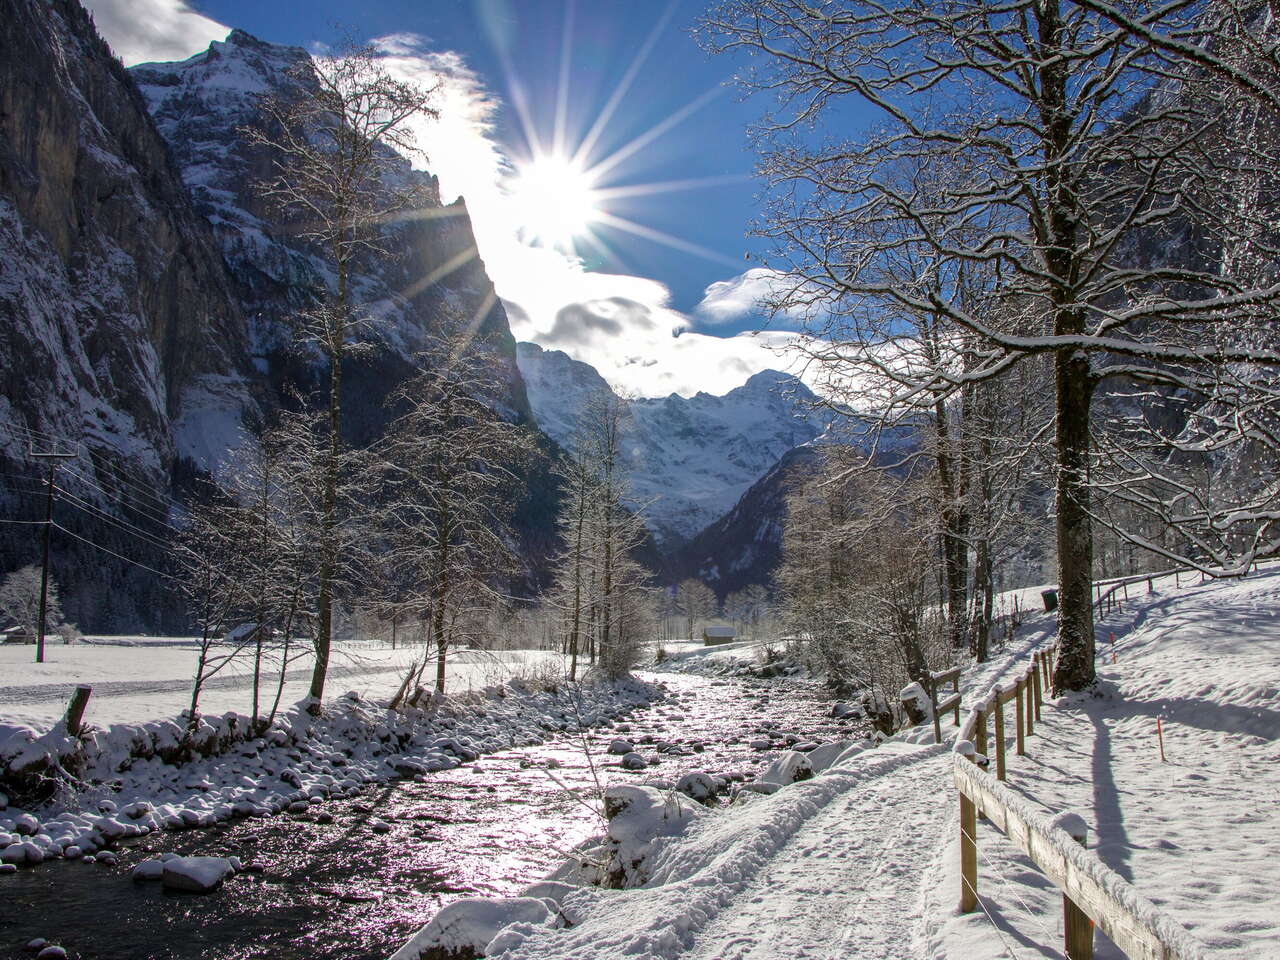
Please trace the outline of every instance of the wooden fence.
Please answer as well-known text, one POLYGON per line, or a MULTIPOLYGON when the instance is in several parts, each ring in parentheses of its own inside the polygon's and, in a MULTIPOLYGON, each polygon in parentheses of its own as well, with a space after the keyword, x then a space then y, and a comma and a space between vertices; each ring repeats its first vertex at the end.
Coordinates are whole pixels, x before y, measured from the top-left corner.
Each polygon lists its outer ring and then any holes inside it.
POLYGON ((1185 928, 1153 906, 1095 856, 1080 847, 1085 841, 1082 828, 1070 832, 1042 817, 1003 783, 1008 778, 1006 704, 1014 704, 1015 755, 1023 756, 1039 722, 1052 666, 1052 654, 1039 650, 1013 681, 992 688, 970 713, 958 735, 953 760, 953 777, 959 792, 961 873, 960 906, 963 913, 978 909, 978 821, 980 816, 1005 835, 1062 891, 1065 953, 1068 960, 1092 960, 1095 925, 1133 960, 1201 960, 1201 951, 1189 946, 1185 928), (989 772, 988 746, 994 745, 995 773, 989 772))

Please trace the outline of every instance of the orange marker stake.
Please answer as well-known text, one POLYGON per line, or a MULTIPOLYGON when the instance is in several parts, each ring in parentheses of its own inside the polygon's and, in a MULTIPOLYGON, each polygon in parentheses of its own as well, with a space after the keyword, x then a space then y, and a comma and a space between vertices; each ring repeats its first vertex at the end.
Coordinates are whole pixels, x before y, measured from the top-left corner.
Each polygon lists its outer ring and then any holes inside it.
POLYGON ((1112 660, 1113 666, 1117 661, 1116 656, 1115 645, 1115 641, 1114 632, 1110 632, 1109 635, 1112 651, 1112 660))
POLYGON ((1157 729, 1161 763, 1166 762, 1165 752, 1163 744, 1162 723, 1161 718, 1157 715, 1157 729))

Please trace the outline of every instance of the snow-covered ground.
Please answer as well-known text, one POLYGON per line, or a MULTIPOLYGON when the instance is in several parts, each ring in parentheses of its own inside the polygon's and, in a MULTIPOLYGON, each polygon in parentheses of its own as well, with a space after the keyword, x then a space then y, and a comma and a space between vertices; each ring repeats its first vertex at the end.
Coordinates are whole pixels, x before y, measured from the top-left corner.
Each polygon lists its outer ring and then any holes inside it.
MULTIPOLYGON (((1217 956, 1247 958, 1280 957, 1280 914, 1275 901, 1280 885, 1280 599, 1280 572, 1269 571, 1252 578, 1133 594, 1133 606, 1100 622, 1099 686, 1096 694, 1065 697, 1046 710, 1024 757, 1010 759, 1008 784, 1052 812, 1066 809, 1081 815, 1090 827, 1088 844, 1103 862, 1185 926, 1217 956), (1157 717, 1163 733, 1165 760, 1161 760, 1157 717)), ((1061 942, 1059 894, 996 831, 979 826, 979 888, 989 912, 1020 956, 1058 956, 1057 952, 1038 952, 1029 942, 1061 942)), ((969 957, 985 949, 998 956, 1002 944, 992 938, 993 925, 984 915, 952 916, 959 845, 951 842, 937 865, 933 957, 969 957)), ((1099 959, 1121 956, 1109 943, 1095 953, 1099 959)))
MULTIPOLYGON (((928 727, 906 732, 878 749, 850 750, 821 775, 766 796, 744 795, 726 812, 677 817, 680 829, 658 828, 643 846, 648 880, 635 889, 538 887, 525 895, 557 900, 558 909, 509 925, 490 923, 497 935, 488 954, 514 960, 567 957, 618 960, 625 957, 781 960, 795 957, 960 960, 1062 958, 1061 894, 989 825, 980 826, 979 890, 984 910, 958 914, 958 815, 947 745, 935 747, 928 727)), ((1124 611, 1098 624, 1103 643, 1099 695, 1075 695, 1047 705, 1026 757, 1010 757, 1009 784, 1056 814, 1065 807, 1083 816, 1090 826, 1090 849, 1214 951, 1228 957, 1279 957, 1280 822, 1280 577, 1280 570, 1235 582, 1158 584, 1155 594, 1135 589, 1124 611), (1162 717, 1167 760, 1161 763, 1155 724, 1162 717), (1108 638, 1116 634, 1114 666, 1108 638)), ((968 671, 962 684, 970 700, 1026 663, 1030 652, 1053 641, 1053 619, 1033 613, 1019 634, 992 662, 968 671)), ((746 650, 697 651, 674 651, 678 660, 743 657, 746 650)), ((1099 934, 1098 960, 1119 955, 1099 934)))
MULTIPOLYGON (((89 684, 93 689, 85 719, 96 725, 143 722, 176 716, 188 707, 198 653, 196 643, 188 638, 112 637, 68 645, 48 644, 44 663, 35 663, 33 645, 0 645, 0 722, 45 730, 65 713, 69 696, 77 684, 89 684)), ((335 645, 327 686, 334 694, 353 690, 368 698, 385 698, 394 695, 410 662, 421 656, 421 647, 344 643, 335 645)), ((558 653, 522 650, 493 652, 457 651, 449 657, 447 687, 450 692, 467 692, 519 677, 561 671, 562 659, 558 653)), ((199 705, 202 713, 250 712, 252 701, 252 662, 248 657, 235 661, 208 681, 199 705)), ((307 695, 312 661, 306 655, 290 664, 281 703, 286 708, 307 695)), ((273 670, 264 675, 261 693, 269 707, 279 675, 273 670)))

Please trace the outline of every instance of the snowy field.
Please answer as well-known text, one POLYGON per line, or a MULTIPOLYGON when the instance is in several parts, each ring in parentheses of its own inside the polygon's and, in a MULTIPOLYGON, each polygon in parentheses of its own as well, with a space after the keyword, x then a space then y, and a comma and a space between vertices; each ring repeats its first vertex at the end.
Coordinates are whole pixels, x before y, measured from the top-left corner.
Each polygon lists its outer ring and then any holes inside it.
MULTIPOLYGON (((34 663, 34 645, 0 645, 0 722, 45 730, 65 713, 68 699, 77 683, 94 687, 85 718, 98 726, 120 723, 138 723, 176 716, 188 707, 198 653, 194 640, 179 638, 97 638, 86 643, 47 645, 45 663, 34 663)), ((422 654, 420 647, 336 643, 326 687, 333 696, 352 689, 366 697, 389 697, 395 694, 409 663, 422 654)), ((502 682, 513 677, 563 672, 561 655, 542 651, 459 651, 449 656, 447 691, 460 693, 502 682)), ((209 681, 201 697, 200 712, 211 715, 232 711, 250 713, 252 702, 252 660, 235 661, 209 681)), ((312 659, 306 655, 290 664, 281 704, 289 707, 307 695, 312 659)), ((266 672, 260 693, 268 707, 274 695, 278 672, 266 672)), ((423 680, 434 681, 434 666, 430 666, 423 680)))
MULTIPOLYGON (((790 960, 796 958, 906 960, 1062 959, 1061 894, 988 824, 979 828, 979 888, 983 911, 959 915, 958 813, 948 743, 935 747, 928 727, 905 732, 878 749, 850 749, 817 778, 736 802, 731 813, 676 813, 654 820, 646 833, 629 824, 617 840, 640 851, 650 879, 637 889, 535 887, 526 896, 554 898, 572 926, 532 919, 503 924, 500 905, 488 913, 494 950, 507 960, 655 958, 659 960, 790 960)), ((1280 958, 1280 912, 1274 908, 1280 868, 1280 570, 1239 581, 1158 583, 1154 593, 1134 589, 1124 611, 1099 623, 1101 684, 1097 695, 1074 695, 1049 704, 1024 757, 1009 757, 1009 784, 1053 812, 1067 808, 1083 816, 1090 828, 1089 848, 1193 933, 1215 957, 1280 958), (1160 759, 1155 717, 1163 718, 1166 761, 1160 759), (1114 666, 1108 637, 1116 636, 1114 666)), ((1030 651, 1053 643, 1054 620, 1032 613, 1015 641, 962 679, 969 701, 1026 664, 1030 651)), ((672 652, 678 661, 746 654, 726 647, 700 652, 692 647, 672 652)), ((1099 934, 1096 958, 1114 960, 1121 955, 1099 934)), ((957 733, 947 721, 944 739, 957 733)))

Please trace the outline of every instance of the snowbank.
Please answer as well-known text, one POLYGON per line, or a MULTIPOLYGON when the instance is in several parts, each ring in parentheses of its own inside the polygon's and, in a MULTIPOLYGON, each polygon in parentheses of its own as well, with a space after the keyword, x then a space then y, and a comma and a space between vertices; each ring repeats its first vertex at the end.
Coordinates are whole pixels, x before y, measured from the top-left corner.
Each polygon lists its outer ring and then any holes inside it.
MULTIPOLYGON (((477 695, 437 699, 427 708, 394 712, 353 692, 327 703, 319 718, 307 713, 305 700, 283 715, 263 736, 250 738, 249 719, 233 715, 201 721, 216 749, 179 766, 168 762, 156 743, 176 744, 182 729, 176 719, 143 725, 120 725, 93 732, 76 742, 55 730, 39 738, 26 729, 9 732, 0 760, 56 771, 75 759, 78 779, 61 778, 64 787, 39 809, 22 810, 10 805, 17 797, 0 793, 0 852, 16 847, 8 856, 10 863, 34 863, 53 857, 94 853, 121 839, 160 829, 181 829, 206 826, 235 817, 267 815, 332 796, 351 796, 370 784, 455 767, 484 753, 541 742, 562 732, 590 727, 625 715, 663 695, 656 686, 631 679, 614 682, 587 682, 538 690, 520 684, 489 688, 477 695)), ((11 773, 10 779, 22 788, 28 781, 11 773)))

